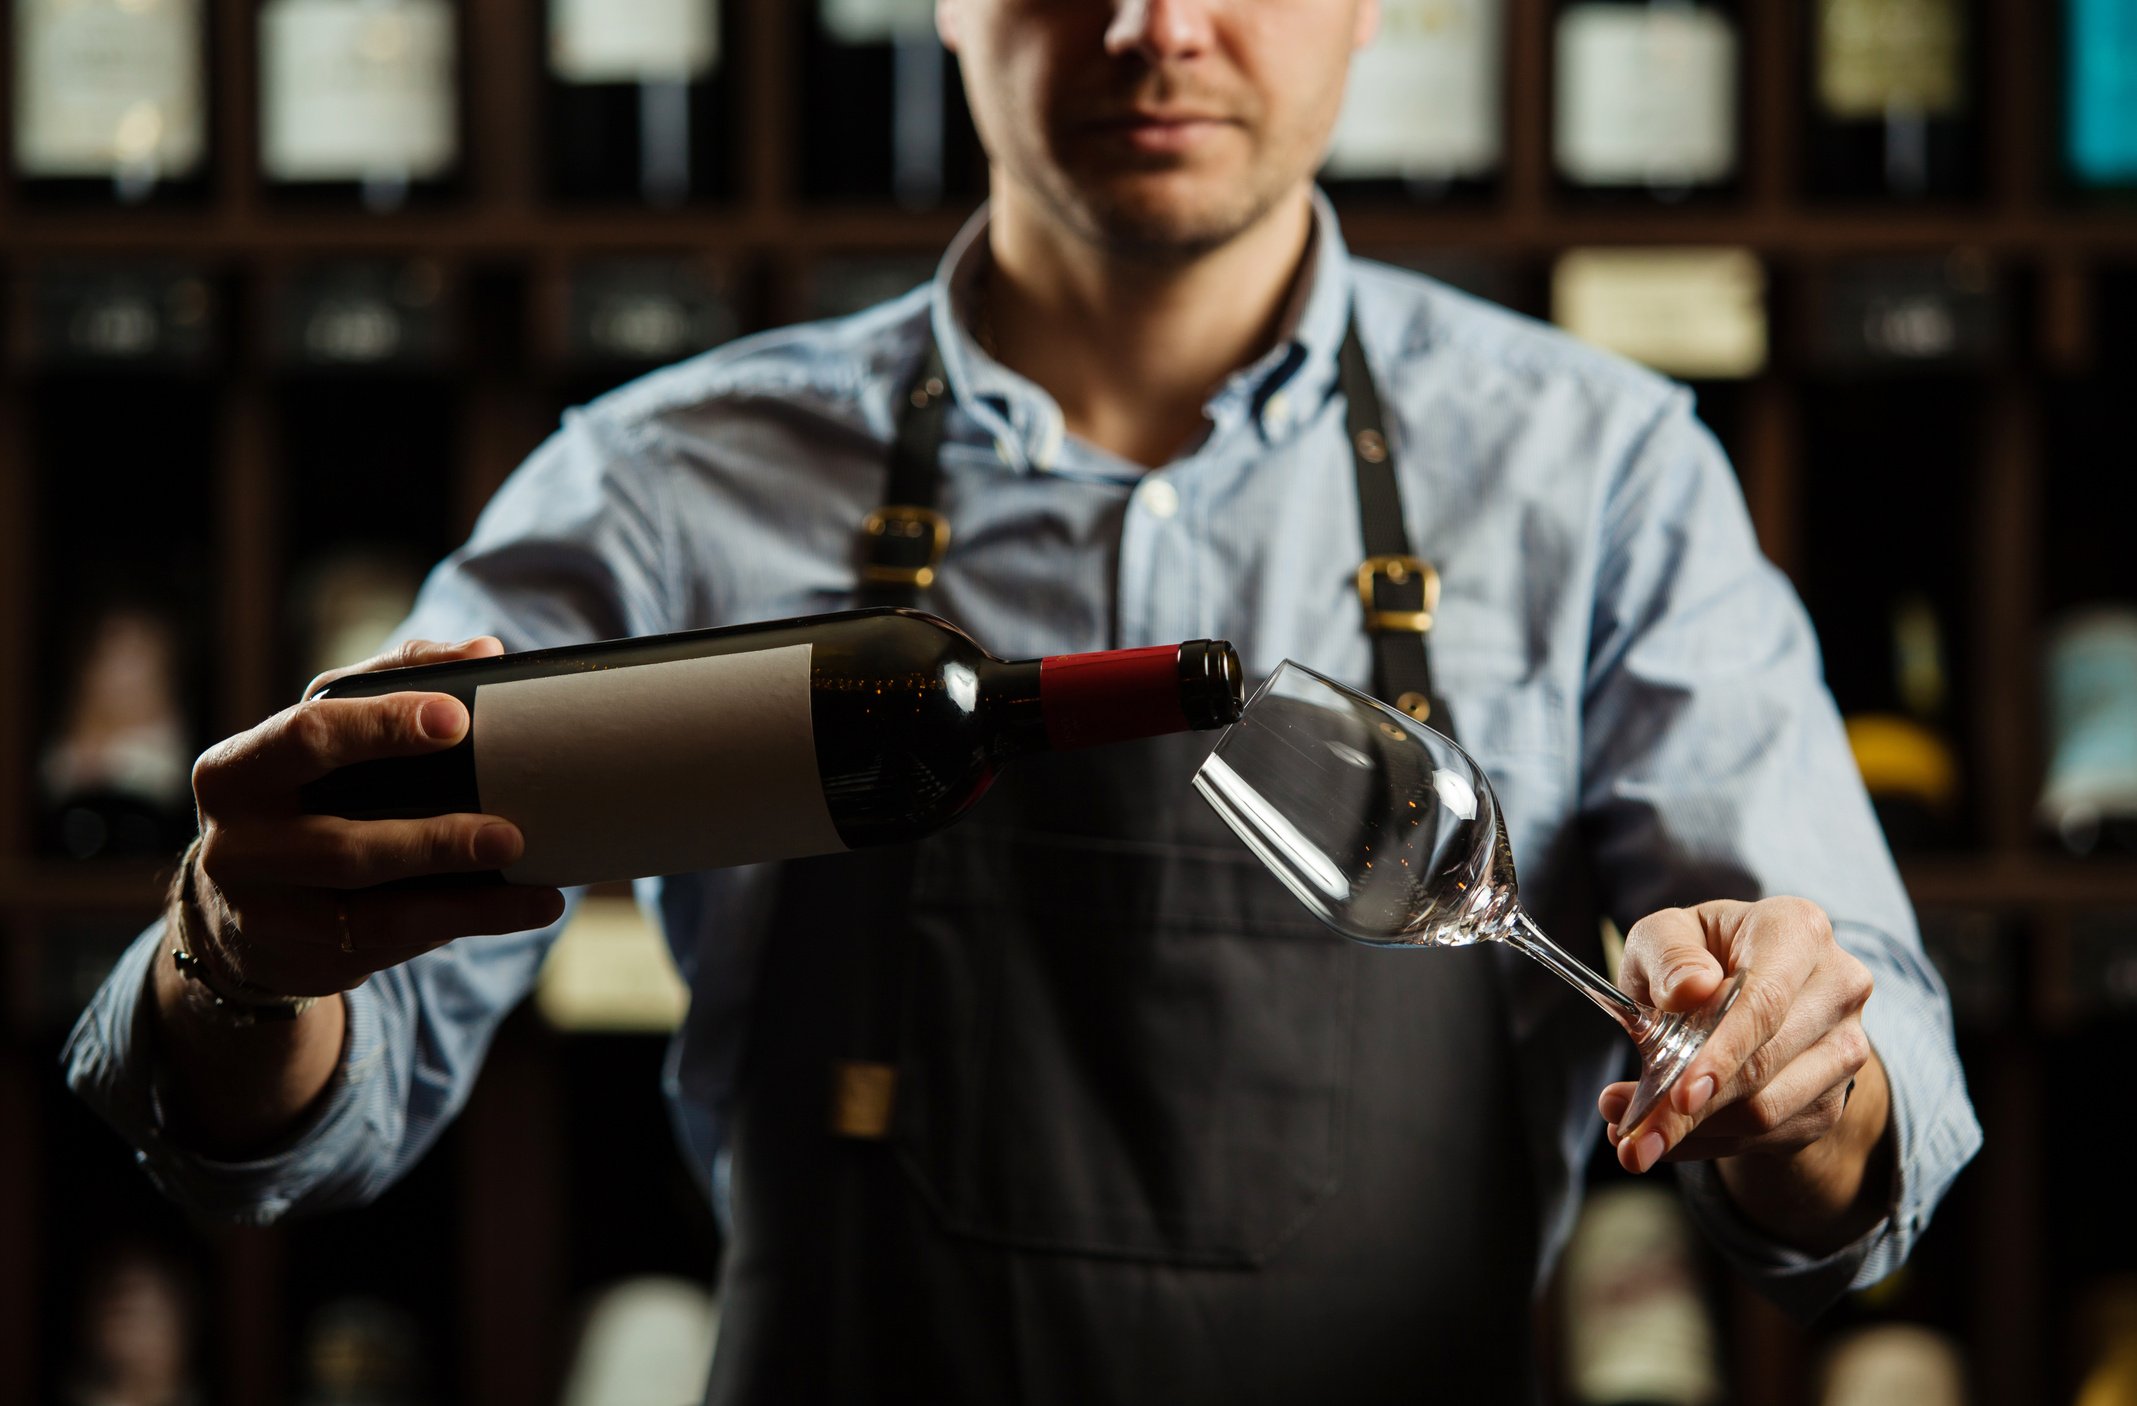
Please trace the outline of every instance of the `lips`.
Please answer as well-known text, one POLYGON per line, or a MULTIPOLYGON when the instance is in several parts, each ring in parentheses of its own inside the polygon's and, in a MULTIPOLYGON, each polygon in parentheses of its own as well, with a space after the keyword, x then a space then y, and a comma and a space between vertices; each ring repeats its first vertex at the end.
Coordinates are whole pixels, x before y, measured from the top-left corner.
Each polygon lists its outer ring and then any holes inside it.
POLYGON ((1138 151, 1157 153, 1179 153, 1188 151, 1225 129, 1235 125, 1231 119, 1220 115, 1195 111, 1159 110, 1134 110, 1095 119, 1086 124, 1087 129, 1101 136, 1119 141, 1138 151))

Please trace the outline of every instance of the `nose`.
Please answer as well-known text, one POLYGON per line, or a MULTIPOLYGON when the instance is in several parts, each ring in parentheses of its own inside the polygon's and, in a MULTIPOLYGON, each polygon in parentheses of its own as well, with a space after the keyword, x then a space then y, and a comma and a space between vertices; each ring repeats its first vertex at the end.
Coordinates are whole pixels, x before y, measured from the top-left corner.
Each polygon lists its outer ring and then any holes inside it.
POLYGON ((1107 53, 1118 58, 1135 53, 1153 63, 1175 62, 1197 56, 1210 47, 1212 12, 1222 0, 1117 0, 1105 37, 1107 53))

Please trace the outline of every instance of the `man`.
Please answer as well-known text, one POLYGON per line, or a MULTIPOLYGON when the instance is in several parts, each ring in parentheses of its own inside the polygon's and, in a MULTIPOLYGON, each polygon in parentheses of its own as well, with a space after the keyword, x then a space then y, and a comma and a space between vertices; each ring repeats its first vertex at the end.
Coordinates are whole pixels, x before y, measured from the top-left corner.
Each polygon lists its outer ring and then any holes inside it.
MULTIPOLYGON (((506 486, 375 667, 813 612, 857 600, 856 534, 916 413, 940 414, 939 500, 956 536, 926 602, 1008 656, 1222 635, 1260 676, 1286 656, 1391 694, 1408 645, 1368 637, 1356 578, 1366 542, 1394 532, 1445 581, 1423 688, 1493 775, 1533 912, 1565 938, 1607 913, 1629 928, 1621 982, 1635 996, 1687 1010, 1745 971, 1744 997, 1656 1116, 1616 1144, 1635 1173, 1674 1159, 1694 1215, 1745 1274, 1803 1312, 1898 1265, 1979 1139, 1953 1053, 1947 1008, 1848 757, 1800 606, 1754 545, 1729 469, 1676 388, 1423 280, 1354 262, 1311 185, 1372 0, 939 0, 992 164, 992 197, 925 290, 846 321, 767 334, 651 377, 577 414, 506 486)), ((1186 789, 1193 753, 1154 746, 1018 768, 971 819, 906 856, 683 876, 644 885, 694 996, 669 1069, 681 1133, 731 1222, 715 1400, 1351 1400, 1372 1393, 1519 1399, 1529 1300, 1566 1234, 1590 1140, 1626 1109, 1625 1040, 1547 972, 1507 952, 1382 953, 1331 941, 1270 886, 1186 789), (826 1120, 844 1057, 862 1052, 896 1067, 888 1126, 826 1120)), ((152 1175, 202 1208, 253 1218, 364 1201, 406 1168, 463 1101, 494 1023, 527 988, 565 903, 548 890, 371 891, 387 879, 498 868, 522 840, 495 816, 355 824, 298 815, 296 786, 345 762, 452 746, 469 723, 450 698, 303 703, 208 751, 194 773, 203 829, 170 916, 125 958, 69 1046, 73 1082, 144 1147, 152 1175)))

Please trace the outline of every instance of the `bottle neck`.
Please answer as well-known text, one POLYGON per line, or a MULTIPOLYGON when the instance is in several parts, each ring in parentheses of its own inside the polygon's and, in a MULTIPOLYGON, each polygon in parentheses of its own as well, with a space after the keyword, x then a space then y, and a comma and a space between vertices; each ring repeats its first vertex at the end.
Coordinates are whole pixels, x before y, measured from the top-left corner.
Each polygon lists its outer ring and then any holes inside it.
POLYGON ((1007 752, 1064 751, 1190 730, 1199 724, 1190 715, 1182 673, 1182 646, 1168 646, 1064 655, 996 665, 987 689, 1003 723, 999 736, 1007 752))

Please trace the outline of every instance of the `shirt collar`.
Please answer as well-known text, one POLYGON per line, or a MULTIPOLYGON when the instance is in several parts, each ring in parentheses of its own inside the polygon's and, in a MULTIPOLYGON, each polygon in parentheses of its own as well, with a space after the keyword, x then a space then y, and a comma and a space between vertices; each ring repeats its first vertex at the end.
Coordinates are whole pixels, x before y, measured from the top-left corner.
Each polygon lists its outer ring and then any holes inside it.
MULTIPOLYGON (((1329 395, 1335 385, 1339 352, 1350 318, 1352 291, 1349 255, 1332 208, 1317 187, 1312 193, 1313 231, 1307 266, 1292 292, 1284 333, 1266 353, 1225 379, 1205 405, 1214 438, 1226 437, 1250 419, 1264 442, 1278 443, 1313 418, 1303 400, 1329 395)), ((989 207, 983 203, 954 237, 938 265, 931 292, 930 321, 953 400, 995 438, 998 455, 1011 470, 1028 473, 1053 469, 1061 457, 1065 436, 1063 415, 1050 393, 987 354, 973 332, 977 290, 988 263, 989 207)))

